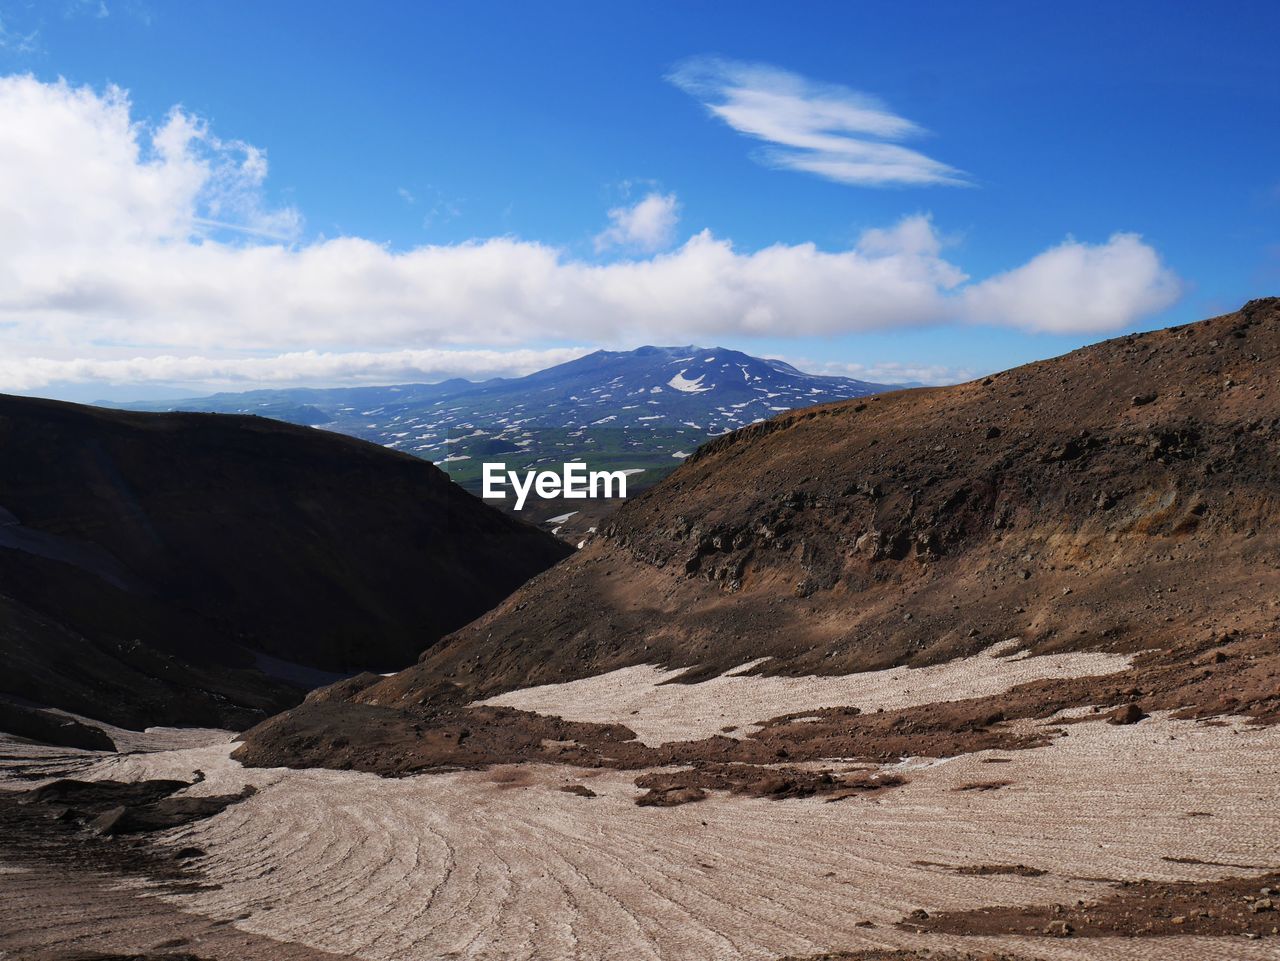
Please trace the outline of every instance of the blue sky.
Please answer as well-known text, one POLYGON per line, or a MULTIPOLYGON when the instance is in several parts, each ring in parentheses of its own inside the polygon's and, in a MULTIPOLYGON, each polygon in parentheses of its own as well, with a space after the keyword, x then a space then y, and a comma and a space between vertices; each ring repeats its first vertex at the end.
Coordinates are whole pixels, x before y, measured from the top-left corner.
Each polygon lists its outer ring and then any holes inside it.
POLYGON ((943 380, 1048 356, 1118 333, 1203 318, 1280 289, 1280 72, 1273 64, 1280 17, 1275 4, 805 4, 539 4, 161 3, 150 0, 0 2, 0 75, 30 75, 36 86, 9 84, 8 134, 25 146, 6 152, 0 130, 0 216, 18 224, 69 216, 115 190, 124 199, 100 212, 104 225, 10 236, 48 256, 8 285, 0 271, 0 388, 76 396, 294 381, 343 383, 401 374, 516 372, 571 348, 681 341, 723 344, 858 374, 899 370, 943 380), (139 170, 79 169, 95 149, 123 164, 110 141, 43 121, 84 88, 97 98, 67 123, 94 124, 113 84, 124 92, 139 170), (177 167, 161 201, 138 184, 175 105, 197 133, 182 145, 196 181, 182 187, 177 167), (74 264, 88 247, 155 265, 135 278, 93 278, 74 264), (270 359, 310 352, 349 357, 349 363, 292 367, 270 359), (324 305, 285 296, 318 272, 325 278, 324 305), (417 350, 419 362, 368 365, 366 355, 417 350), (139 235, 105 226, 124 217, 165 223, 139 235), (345 237, 377 246, 392 262, 332 245, 345 237), (806 245, 831 255, 861 249, 852 262, 810 263, 806 245), (850 179, 848 159, 866 150, 873 159, 850 179), (773 247, 787 252, 772 264, 744 259, 773 247), (701 233, 732 248, 684 248, 701 233), (246 291, 243 300, 208 293, 221 284, 246 291), (82 202, 66 185, 98 185, 82 202), (46 150, 23 154, 34 137, 50 138, 46 150), (338 288, 351 257, 364 266, 338 288), (430 246, 441 258, 398 258, 430 246), (42 158, 35 173, 4 168, 42 158), (907 158, 886 174, 884 156, 907 158))

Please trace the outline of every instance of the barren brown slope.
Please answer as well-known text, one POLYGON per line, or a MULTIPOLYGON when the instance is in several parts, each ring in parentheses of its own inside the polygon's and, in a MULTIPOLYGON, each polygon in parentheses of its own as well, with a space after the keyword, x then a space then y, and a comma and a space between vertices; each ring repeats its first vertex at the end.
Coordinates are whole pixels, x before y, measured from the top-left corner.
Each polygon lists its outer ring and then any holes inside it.
MULTIPOLYGON (((1266 299, 1204 323, 1118 339, 957 387, 908 391, 783 415, 712 442, 664 482, 624 506, 599 538, 575 557, 530 582, 494 611, 429 649, 416 667, 346 695, 350 701, 396 710, 483 697, 514 688, 569 680, 641 663, 693 668, 684 680, 703 678, 769 655, 756 673, 831 674, 941 662, 1013 637, 1034 654, 1077 649, 1137 653, 1138 684, 1055 683, 973 709, 1021 711, 1142 698, 1145 706, 1275 716, 1278 710, 1276 636, 1280 502, 1280 299, 1266 299)), ((329 723, 314 713, 292 730, 329 723)), ((267 746, 273 735, 263 730, 250 745, 267 746)))
POLYGON ((127 726, 166 723, 243 727, 300 699, 302 691, 253 670, 258 654, 331 672, 402 666, 441 636, 485 611, 526 579, 569 553, 558 540, 485 506, 429 463, 350 438, 255 417, 129 413, 27 398, 0 397, 0 645, 4 658, 0 695, 62 708, 127 726))

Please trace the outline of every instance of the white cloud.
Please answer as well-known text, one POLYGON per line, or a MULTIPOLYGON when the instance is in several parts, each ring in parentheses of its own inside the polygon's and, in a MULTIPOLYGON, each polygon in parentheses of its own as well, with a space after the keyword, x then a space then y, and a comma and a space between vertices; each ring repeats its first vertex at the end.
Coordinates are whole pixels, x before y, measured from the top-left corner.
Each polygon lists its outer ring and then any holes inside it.
MULTIPOLYGON (((92 365, 141 357, 135 376, 151 379, 168 364, 187 377, 237 378, 246 370, 288 381, 315 350, 336 377, 363 377, 398 352, 438 351, 439 359, 402 361, 414 370, 440 369, 442 375, 468 371, 465 356, 443 357, 443 348, 521 348, 531 343, 687 342, 736 335, 824 335, 961 321, 1008 324, 1025 330, 1090 331, 1122 327, 1173 302, 1178 286, 1155 252, 1134 235, 1118 234, 1102 245, 1067 242, 998 277, 974 282, 947 256, 930 218, 914 215, 887 229, 868 230, 849 250, 825 251, 808 242, 744 252, 704 229, 673 250, 599 265, 573 258, 559 248, 507 236, 397 251, 357 236, 300 242, 301 216, 265 200, 266 156, 253 145, 216 138, 202 121, 176 109, 156 128, 134 120, 126 94, 8 76, 0 79, 0 357, 0 388, 17 389, 35 376, 121 377, 123 368, 92 365), (83 358, 83 373, 56 366, 83 358), (261 368, 248 362, 250 355, 268 358, 261 368)), ((676 198, 658 197, 645 216, 634 215, 649 199, 614 221, 638 242, 659 239, 676 198)))
POLYGON ((886 362, 871 364, 828 362, 797 359, 788 361, 801 370, 828 375, 844 376, 875 383, 892 384, 922 384, 931 386, 956 384, 975 378, 980 373, 972 368, 941 365, 926 365, 897 362, 886 362))
POLYGON ((962 301, 968 318, 1051 333, 1099 333, 1117 329, 1136 317, 1148 315, 1167 307, 1179 297, 1182 287, 1177 277, 1161 263, 1157 253, 1134 233, 1117 233, 1104 245, 1083 244, 1071 239, 1038 255, 1024 265, 976 284, 963 292, 962 301))
POLYGON ((591 351, 586 346, 537 350, 431 349, 378 352, 352 351, 339 353, 310 351, 285 353, 267 357, 141 356, 113 358, 92 358, 0 360, 0 384, 9 390, 31 391, 53 384, 98 382, 109 384, 152 384, 233 387, 277 385, 377 384, 438 381, 460 376, 472 379, 523 375, 570 361, 591 351))
POLYGON ((597 252, 613 247, 624 247, 652 253, 670 246, 674 238, 675 228, 679 218, 677 198, 674 193, 664 194, 652 192, 632 206, 614 208, 608 211, 610 226, 595 237, 595 245, 597 252))
POLYGON ((898 143, 925 133, 918 125, 896 114, 876 98, 839 85, 820 83, 768 65, 701 57, 685 61, 668 75, 670 82, 700 100, 712 114, 741 133, 769 144, 761 158, 773 166, 809 172, 833 181, 859 186, 968 184, 965 173, 898 143))

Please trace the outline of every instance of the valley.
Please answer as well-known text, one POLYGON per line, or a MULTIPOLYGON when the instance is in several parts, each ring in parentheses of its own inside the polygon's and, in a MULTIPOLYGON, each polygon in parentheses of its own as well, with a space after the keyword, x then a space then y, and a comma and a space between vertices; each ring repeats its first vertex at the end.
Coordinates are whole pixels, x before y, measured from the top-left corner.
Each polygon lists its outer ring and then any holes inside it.
POLYGON ((1116 1, 1062 4, 630 3, 0 0, 0 961, 1280 961, 1280 70, 1280 4, 1116 1))
MULTIPOLYGON (((1280 299, 1263 299, 1202 323, 1119 339, 955 387, 897 391, 786 412, 702 444, 668 477, 601 517, 581 544, 395 672, 355 671, 245 730, 130 730, 99 717, 56 715, 102 731, 115 751, 6 736, 0 781, 1 949, 32 958, 76 957, 606 959, 806 961, 1271 958, 1279 941, 1280 617, 1275 514, 1280 507, 1280 299), (171 800, 127 800, 112 817, 76 809, 74 796, 155 789, 171 800), (101 906, 90 916, 71 909, 62 890, 101 906)), ((362 445, 400 470, 434 471, 420 460, 362 445)), ((514 543, 559 543, 525 525, 505 530, 514 543)), ((479 524, 511 522, 464 494, 479 524)), ((79 546, 57 562, 85 568, 93 551, 79 546)))

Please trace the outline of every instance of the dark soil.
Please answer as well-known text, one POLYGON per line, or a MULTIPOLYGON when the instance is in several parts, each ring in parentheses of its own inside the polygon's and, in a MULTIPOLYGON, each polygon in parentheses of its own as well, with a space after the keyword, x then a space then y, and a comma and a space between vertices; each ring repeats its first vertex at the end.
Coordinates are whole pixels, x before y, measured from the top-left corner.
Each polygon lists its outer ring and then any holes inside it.
MULTIPOLYGON (((243 932, 228 923, 191 914, 119 883, 121 878, 146 879, 150 891, 177 892, 200 890, 205 884, 193 862, 193 849, 174 852, 151 843, 144 835, 100 836, 72 819, 57 816, 52 802, 20 804, 10 793, 0 792, 0 861, 22 869, 20 873, 0 873, 0 956, 31 961, 105 961, 110 958, 137 961, 345 961, 335 955, 243 932)), ((89 790, 65 786, 45 797, 87 799, 89 790)), ((130 796, 136 800, 162 796, 167 789, 151 785, 130 796)))
POLYGON ((49 711, 27 707, 0 699, 0 730, 37 743, 95 751, 115 751, 116 744, 102 729, 49 711))
POLYGON ((925 861, 915 861, 918 865, 943 868, 958 875, 967 876, 981 876, 1008 875, 1024 877, 1039 877, 1047 874, 1045 870, 1019 864, 1014 865, 996 864, 964 865, 951 865, 925 861))
POLYGON ((715 764, 672 773, 653 773, 637 778, 636 785, 649 791, 636 802, 646 805, 673 806, 686 800, 701 800, 707 790, 722 790, 737 794, 775 799, 821 796, 830 802, 907 784, 906 778, 891 774, 880 775, 872 772, 835 773, 831 771, 810 771, 784 767, 767 767, 745 764, 715 764))
POLYGON ((60 823, 86 826, 97 835, 137 834, 175 827, 212 816, 255 793, 255 789, 248 787, 236 794, 177 797, 171 796, 197 782, 162 779, 131 782, 62 779, 15 795, 17 803, 60 823))
POLYGON ((905 929, 971 935, 1019 935, 1065 937, 1137 937, 1141 936, 1238 935, 1272 938, 1280 934, 1280 874, 1276 873, 1211 881, 1161 882, 1146 880, 1118 882, 1116 893, 1098 901, 1016 907, 993 907, 908 918, 898 924, 905 929))
POLYGON ((962 952, 874 949, 865 951, 845 952, 830 952, 817 955, 788 956, 778 961, 1033 961, 1025 956, 1017 956, 1004 953, 985 953, 977 954, 962 952))
POLYGON ((402 668, 440 637, 488 610, 523 582, 571 553, 567 544, 481 503, 429 463, 352 438, 257 417, 123 412, 36 399, 0 395, 0 445, 7 466, 0 477, 0 635, 5 653, 0 694, 131 727, 178 724, 244 728, 301 699, 302 690, 256 671, 254 651, 328 672, 402 668))

